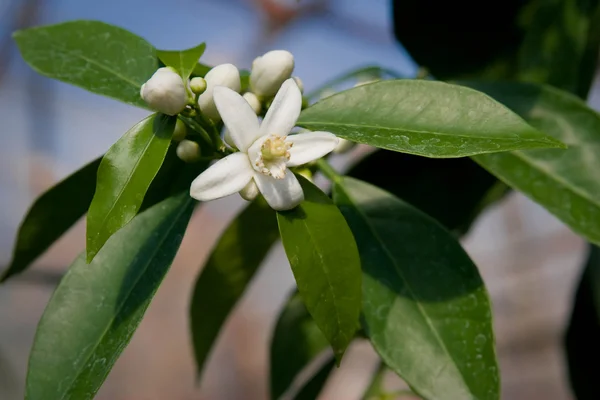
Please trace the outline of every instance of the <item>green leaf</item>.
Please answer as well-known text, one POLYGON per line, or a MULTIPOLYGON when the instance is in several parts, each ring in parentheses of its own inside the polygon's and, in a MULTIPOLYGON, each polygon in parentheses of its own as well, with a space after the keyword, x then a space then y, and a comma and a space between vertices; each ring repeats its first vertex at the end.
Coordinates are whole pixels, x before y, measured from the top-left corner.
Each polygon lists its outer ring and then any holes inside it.
POLYGON ((98 169, 96 191, 87 215, 87 261, 90 262, 110 236, 127 224, 137 213, 142 203, 145 194, 164 161, 175 125, 176 117, 171 117, 160 114, 153 114, 140 122, 133 127, 110 148, 104 156, 98 169))
POLYGON ((322 191, 301 176, 298 176, 304 191, 305 201, 291 211, 277 212, 277 218, 284 248, 294 274, 300 295, 312 317, 331 345, 338 365, 357 328, 361 302, 361 283, 360 260, 352 233, 339 210, 322 191))
POLYGON ((178 249, 193 209, 194 203, 186 192, 177 196, 169 198, 140 214, 126 227, 112 237, 88 266, 83 254, 76 259, 52 296, 39 323, 30 357, 26 385, 26 400, 51 399, 91 399, 100 387, 121 352, 130 340, 153 296, 169 268, 178 249))
POLYGON ((204 77, 210 70, 213 67, 204 64, 202 63, 197 63, 194 68, 192 74, 192 76, 204 77))
POLYGON ((310 379, 299 391, 293 398, 293 400, 314 400, 318 398, 321 391, 325 385, 329 376, 331 372, 335 366, 335 358, 331 357, 333 358, 322 365, 319 369, 310 379))
POLYGON ((192 337, 198 372, 200 374, 220 331, 228 316, 242 295, 270 249, 279 236, 274 212, 266 203, 263 198, 259 197, 255 200, 234 219, 222 235, 212 252, 194 287, 190 310, 192 337))
POLYGON ((431 216, 451 231, 465 233, 480 210, 491 200, 497 200, 507 191, 505 185, 469 158, 441 159, 434 159, 384 150, 380 150, 368 155, 349 170, 346 175, 368 182, 393 194, 431 216))
POLYGON ((569 145, 568 150, 540 150, 484 155, 473 157, 476 161, 510 186, 520 191, 543 206, 578 233, 595 243, 600 244, 600 182, 597 178, 600 167, 600 115, 586 106, 586 104, 575 96, 549 86, 521 83, 497 83, 467 82, 465 83, 489 94, 512 109, 535 126, 569 145))
POLYGON ((272 399, 279 399, 290 387, 300 372, 320 354, 328 348, 328 342, 308 312, 298 293, 294 293, 289 299, 279 316, 271 342, 270 353, 270 387, 272 399))
POLYGON ((548 0, 536 2, 531 23, 519 52, 519 79, 531 82, 549 84, 561 89, 576 93, 585 98, 595 74, 600 36, 600 29, 596 26, 599 22, 600 9, 598 0, 548 0))
POLYGON ((363 328, 374 347, 387 365, 399 375, 420 395, 430 400, 443 399, 499 399, 499 379, 494 344, 489 297, 476 267, 454 237, 433 219, 388 193, 369 184, 350 178, 338 178, 334 184, 334 198, 349 223, 359 248, 363 270, 363 328))
POLYGON ((206 45, 207 44, 203 43, 195 47, 185 50, 179 51, 157 50, 157 56, 162 63, 177 70, 184 80, 187 80, 198 65, 198 61, 205 51, 206 45))
POLYGON ((85 166, 51 188, 40 196, 30 208, 20 226, 13 253, 13 257, 8 268, 3 272, 0 282, 4 282, 10 277, 23 271, 38 257, 42 254, 78 220, 86 213, 92 200, 95 188, 96 174, 101 159, 98 158, 85 166))
POLYGON ((13 35, 24 59, 33 69, 42 75, 81 87, 89 91, 116 99, 135 106, 147 107, 139 95, 141 85, 149 79, 159 66, 154 47, 145 40, 124 29, 98 21, 80 20, 16 31, 13 35))
POLYGON ((435 158, 450 158, 519 149, 553 147, 564 147, 560 142, 536 130, 504 106, 482 93, 459 86, 440 82, 417 80, 389 80, 364 85, 330 96, 303 110, 297 124, 314 131, 320 130, 327 131, 349 140, 391 150, 435 158))
POLYGON ((600 398, 600 388, 598 387, 596 374, 590 373, 589 366, 595 365, 600 357, 600 343, 598 339, 600 335, 600 248, 592 245, 590 248, 587 263, 578 287, 568 328, 565 339, 565 343, 570 382, 577 400, 594 400, 600 398))

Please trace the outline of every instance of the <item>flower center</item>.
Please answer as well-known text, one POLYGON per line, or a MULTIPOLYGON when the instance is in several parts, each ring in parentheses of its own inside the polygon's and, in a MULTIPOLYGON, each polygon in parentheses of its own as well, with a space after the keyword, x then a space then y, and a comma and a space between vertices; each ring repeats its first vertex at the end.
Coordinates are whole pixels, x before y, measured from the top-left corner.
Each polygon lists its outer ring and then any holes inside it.
POLYGON ((253 166, 259 173, 278 179, 284 179, 286 170, 286 164, 290 157, 289 149, 292 147, 292 143, 285 141, 285 137, 273 134, 260 140, 252 146, 255 150, 249 149, 251 159, 254 160, 253 166))

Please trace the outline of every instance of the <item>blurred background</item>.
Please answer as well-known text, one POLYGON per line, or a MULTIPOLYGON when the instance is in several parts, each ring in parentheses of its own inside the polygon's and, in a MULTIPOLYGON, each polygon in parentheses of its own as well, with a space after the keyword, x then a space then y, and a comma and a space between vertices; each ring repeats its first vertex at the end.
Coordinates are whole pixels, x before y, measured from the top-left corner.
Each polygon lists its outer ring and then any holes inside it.
MULTIPOLYGON (((48 187, 102 153, 147 112, 37 75, 21 59, 9 34, 15 29, 76 19, 95 19, 125 27, 162 49, 184 49, 205 41, 208 47, 202 61, 213 65, 227 61, 248 69, 253 59, 271 49, 288 49, 296 58, 295 74, 301 77, 308 91, 343 72, 366 65, 377 64, 411 77, 417 73, 417 67, 393 36, 392 3, 387 0, 105 0, 99 3, 76 0, 0 0, 0 191, 0 270, 9 261, 18 223, 35 197, 48 187)), ((112 371, 97 398, 103 400, 267 399, 268 344, 278 311, 294 284, 282 246, 277 245, 227 324, 208 365, 201 384, 197 384, 188 327, 188 305, 194 280, 221 231, 242 204, 237 196, 205 205, 193 218, 179 254, 132 341, 112 371)), ((504 400, 560 400, 572 398, 566 376, 562 340, 585 254, 585 243, 544 210, 521 195, 513 193, 484 213, 463 242, 480 269, 492 297, 504 400)), ((0 400, 22 399, 27 360, 37 323, 53 289, 70 262, 84 247, 84 227, 82 221, 29 270, 0 288, 0 400)), ((358 399, 369 381, 377 359, 367 343, 357 343, 322 392, 321 399, 358 399)), ((597 84, 591 94, 591 106, 600 108, 600 91, 597 84)), ((338 166, 349 162, 340 157, 338 166)))

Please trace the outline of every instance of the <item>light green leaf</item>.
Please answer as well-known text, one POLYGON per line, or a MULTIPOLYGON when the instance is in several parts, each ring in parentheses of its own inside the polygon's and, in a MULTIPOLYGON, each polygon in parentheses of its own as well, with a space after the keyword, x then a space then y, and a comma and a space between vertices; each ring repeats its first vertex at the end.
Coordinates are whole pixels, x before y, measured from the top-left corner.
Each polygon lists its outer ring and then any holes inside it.
POLYGON ((271 342, 270 353, 270 387, 272 399, 279 399, 291 386, 298 374, 320 354, 328 348, 328 342, 308 312, 298 293, 294 293, 290 298, 279 316, 271 342))
POLYGON ((363 270, 363 328, 374 347, 387 365, 399 375, 420 395, 430 400, 463 399, 499 399, 499 379, 494 344, 489 297, 476 267, 454 237, 433 219, 388 193, 366 183, 350 178, 338 178, 334 184, 334 198, 349 223, 359 248, 363 270))
POLYGON ((126 103, 147 108, 139 94, 141 85, 149 79, 159 66, 154 47, 144 39, 124 29, 98 21, 80 20, 16 31, 13 36, 25 61, 36 71, 42 75, 81 87, 92 92, 120 100, 126 103))
POLYGON ((200 374, 220 331, 228 316, 242 295, 270 249, 279 236, 274 212, 266 203, 263 198, 259 197, 255 200, 235 218, 219 239, 197 281, 194 288, 190 312, 192 336, 198 372, 200 374))
POLYGON ((177 70, 184 80, 188 79, 198 64, 198 61, 205 51, 206 45, 207 44, 203 43, 195 47, 185 50, 179 51, 161 50, 157 50, 157 56, 164 64, 177 70))
POLYGON ((194 203, 186 192, 153 206, 138 216, 126 227, 112 237, 88 266, 83 254, 76 259, 52 296, 39 323, 30 357, 26 385, 26 400, 69 399, 77 400, 93 398, 120 354, 131 338, 153 296, 169 268, 178 249, 193 209, 194 203))
POLYGON ((10 277, 21 272, 30 266, 33 261, 42 254, 78 220, 85 214, 90 204, 95 190, 96 174, 101 159, 98 158, 77 171, 42 194, 32 205, 20 226, 13 253, 13 257, 8 268, 3 272, 0 282, 4 282, 10 277))
POLYGON ((574 230, 596 244, 600 244, 600 181, 597 176, 600 169, 600 115, 586 106, 584 102, 572 95, 549 86, 521 83, 499 83, 465 82, 467 84, 487 93, 517 112, 531 124, 561 140, 570 147, 566 150, 537 150, 478 156, 473 159, 506 183, 540 204, 574 230))
POLYGON ((298 125, 314 131, 328 131, 349 140, 391 150, 434 158, 449 158, 520 149, 535 148, 564 147, 561 143, 533 128, 503 105, 482 93, 460 86, 439 82, 420 80, 389 80, 364 85, 330 96, 303 110, 298 121, 298 125))
POLYGON ((339 363, 357 328, 361 302, 361 282, 360 259, 351 231, 339 210, 321 190, 302 177, 298 176, 304 191, 305 198, 304 202, 292 210, 277 213, 279 228, 285 251, 294 274, 300 295, 312 317, 331 345, 339 365, 339 363))
POLYGON ((160 114, 153 114, 140 122, 133 127, 110 148, 104 156, 98 169, 96 191, 87 215, 87 261, 90 262, 110 236, 127 224, 137 213, 143 201, 145 194, 164 161, 175 125, 176 117, 171 117, 160 114))

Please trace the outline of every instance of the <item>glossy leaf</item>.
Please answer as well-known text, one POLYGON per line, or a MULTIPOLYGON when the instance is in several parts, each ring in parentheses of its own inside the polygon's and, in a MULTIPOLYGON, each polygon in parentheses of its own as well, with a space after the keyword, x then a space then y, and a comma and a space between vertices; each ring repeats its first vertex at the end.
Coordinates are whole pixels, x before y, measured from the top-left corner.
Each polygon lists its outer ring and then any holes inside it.
POLYGON ((339 363, 357 328, 361 302, 361 283, 360 260, 352 233, 339 210, 325 194, 302 176, 298 176, 304 191, 305 199, 303 203, 290 211, 278 212, 277 217, 283 245, 294 275, 300 295, 312 317, 333 348, 335 357, 339 363))
POLYGON ((290 298, 279 316, 271 342, 270 355, 270 387, 272 399, 279 399, 291 386, 298 374, 329 346, 327 340, 310 315, 298 293, 294 293, 290 298))
POLYGON ((478 154, 530 148, 563 147, 560 142, 536 130, 504 106, 482 93, 455 85, 439 82, 420 80, 389 80, 364 85, 330 96, 303 110, 297 125, 316 131, 328 131, 348 140, 390 150, 436 158, 446 158, 461 157, 478 154))
POLYGON ((96 190, 87 217, 87 262, 91 261, 111 235, 127 224, 137 213, 142 203, 147 190, 161 167, 169 147, 176 119, 162 114, 153 114, 140 122, 133 127, 110 148, 104 156, 98 168, 96 190))
POLYGON ((43 254, 46 250, 86 213, 92 200, 95 189, 96 175, 101 158, 98 158, 85 166, 51 188, 36 199, 21 224, 14 247, 12 260, 0 279, 2 283, 10 277, 23 271, 38 257, 43 254))
POLYGON ((531 14, 532 18, 519 54, 519 78, 525 81, 549 84, 561 89, 576 93, 585 98, 594 77, 598 54, 598 47, 600 39, 600 30, 593 25, 598 25, 600 14, 599 0, 553 0, 551 1, 539 1, 534 5, 535 9, 531 14))
POLYGON ((230 313, 242 295, 270 249, 279 236, 274 212, 266 203, 263 198, 259 197, 255 200, 234 219, 219 239, 197 281, 194 288, 190 312, 192 336, 198 372, 200 374, 221 329, 230 313))
POLYGON ((173 68, 178 71, 182 78, 187 80, 198 65, 198 61, 205 51, 206 45, 207 44, 203 43, 195 47, 185 50, 178 51, 162 50, 157 50, 157 55, 160 61, 166 65, 173 68))
POLYGON ((139 95, 141 85, 149 79, 159 66, 154 47, 144 39, 124 29, 98 21, 78 20, 58 24, 26 29, 15 32, 13 36, 25 61, 36 71, 42 75, 81 87, 92 92, 117 99, 126 103, 142 107, 147 107, 139 95))
POLYGON ((568 329, 565 337, 566 355, 571 386, 577 400, 594 400, 600 398, 600 388, 598 387, 596 374, 591 372, 590 366, 595 365, 600 356, 600 344, 598 340, 600 333, 600 248, 592 245, 589 251, 588 259, 576 293, 575 300, 568 329))
POLYGON ((543 206, 575 231, 595 243, 600 243, 600 182, 597 178, 600 167, 600 115, 586 106, 584 102, 565 92, 548 86, 520 83, 484 83, 470 82, 469 85, 486 92, 518 113, 536 127, 554 136, 570 146, 565 150, 540 150, 476 156, 475 160, 492 173, 512 187, 520 191, 543 206))
POLYGON ((349 170, 346 175, 368 182, 391 193, 428 214, 450 230, 462 233, 466 232, 472 222, 489 198, 497 200, 507 193, 506 186, 483 168, 469 158, 441 159, 433 159, 384 150, 380 150, 368 155, 349 170))
POLYGON ((138 326, 154 294, 169 268, 178 249, 195 203, 186 192, 177 196, 169 198, 140 214, 129 225, 112 237, 88 266, 83 254, 76 259, 52 296, 39 323, 30 357, 26 385, 26 400, 51 399, 92 399, 138 326))
POLYGON ((388 193, 369 184, 350 178, 338 178, 334 185, 334 198, 347 220, 355 236, 360 252, 363 270, 363 328, 374 347, 387 365, 399 375, 420 395, 430 400, 443 399, 499 399, 499 377, 494 345, 489 297, 476 267, 454 237, 433 219, 388 193))
POLYGON ((332 358, 321 366, 311 378, 307 381, 293 398, 293 400, 314 400, 318 398, 320 393, 325 385, 331 373, 335 366, 335 358, 332 358))

